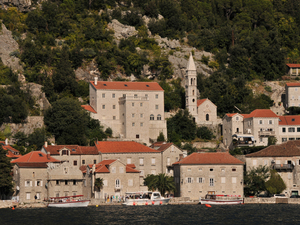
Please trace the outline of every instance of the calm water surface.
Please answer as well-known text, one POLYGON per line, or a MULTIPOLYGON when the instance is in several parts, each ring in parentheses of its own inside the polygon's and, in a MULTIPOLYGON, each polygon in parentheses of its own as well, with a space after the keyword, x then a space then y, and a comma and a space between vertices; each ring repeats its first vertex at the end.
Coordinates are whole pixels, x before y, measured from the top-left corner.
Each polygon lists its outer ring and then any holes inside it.
POLYGON ((273 224, 300 224, 300 205, 276 204, 272 204, 260 205, 257 204, 253 205, 221 206, 213 206, 209 209, 203 205, 179 205, 157 206, 141 206, 137 207, 131 206, 105 206, 81 208, 50 208, 18 209, 14 210, 8 209, 0 209, 0 225, 13 224, 23 225, 36 224, 44 225, 51 224, 141 224, 273 224))

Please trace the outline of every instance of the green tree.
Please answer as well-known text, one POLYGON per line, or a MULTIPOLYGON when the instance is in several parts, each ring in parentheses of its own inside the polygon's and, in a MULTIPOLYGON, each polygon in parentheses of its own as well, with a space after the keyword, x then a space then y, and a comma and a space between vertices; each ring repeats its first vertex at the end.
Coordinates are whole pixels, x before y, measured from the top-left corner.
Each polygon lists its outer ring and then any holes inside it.
POLYGON ((13 193, 13 180, 11 175, 11 171, 12 167, 9 159, 6 155, 7 151, 3 149, 1 145, 0 146, 0 188, 0 195, 1 199, 6 199, 5 197, 13 193))
POLYGON ((212 131, 205 126, 200 126, 202 127, 197 127, 197 137, 208 140, 211 140, 213 138, 213 134, 212 131))
POLYGON ((164 142, 165 140, 165 138, 163 132, 160 132, 158 137, 157 138, 157 142, 164 142))
POLYGON ((273 195, 275 194, 279 194, 286 189, 286 185, 281 177, 276 171, 277 170, 271 170, 271 176, 269 180, 265 183, 266 188, 269 193, 273 195))
POLYGON ((165 196, 166 193, 172 193, 176 190, 175 185, 174 178, 166 175, 162 173, 160 174, 156 175, 150 174, 152 175, 147 175, 144 179, 145 184, 148 188, 148 190, 152 190, 153 191, 156 189, 160 192, 162 196, 165 196))
POLYGON ((95 185, 94 183, 95 189, 95 190, 100 191, 103 187, 104 183, 103 182, 103 178, 96 178, 95 181, 95 185))
POLYGON ((29 134, 28 137, 27 141, 29 146, 35 146, 37 150, 41 149, 47 139, 48 139, 49 135, 46 131, 47 130, 43 127, 44 128, 39 128, 35 129, 33 133, 29 134))
POLYGON ((245 187, 244 189, 245 195, 255 195, 259 193, 259 192, 266 191, 266 187, 265 185, 266 181, 269 177, 270 176, 269 172, 269 168, 266 166, 261 166, 260 164, 260 166, 256 168, 252 168, 251 170, 245 172, 244 175, 244 181, 245 187))
POLYGON ((274 136, 269 136, 268 139, 268 146, 272 145, 276 145, 277 142, 277 138, 274 136))

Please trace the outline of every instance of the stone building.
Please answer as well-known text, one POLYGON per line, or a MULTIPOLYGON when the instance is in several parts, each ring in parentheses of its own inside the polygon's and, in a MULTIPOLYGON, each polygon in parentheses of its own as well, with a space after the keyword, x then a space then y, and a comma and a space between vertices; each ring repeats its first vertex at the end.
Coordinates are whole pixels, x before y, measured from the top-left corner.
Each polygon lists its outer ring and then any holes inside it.
POLYGON ((239 195, 243 196, 243 167, 244 163, 227 153, 193 153, 180 161, 173 164, 174 168, 174 175, 176 190, 175 197, 188 197, 192 200, 199 200, 200 197, 204 197, 206 194, 239 195))
POLYGON ((299 76, 300 72, 300 64, 286 64, 287 68, 287 74, 294 78, 299 76))
POLYGON ((266 166, 272 169, 276 170, 286 184, 286 188, 283 192, 288 196, 293 195, 299 195, 300 193, 300 141, 290 141, 283 143, 279 145, 273 145, 266 148, 260 151, 246 155, 246 170, 248 171, 259 166, 266 166))
POLYGON ((113 136, 121 138, 125 140, 133 140, 148 144, 152 141, 157 139, 161 131, 167 137, 166 122, 164 116, 164 90, 155 82, 120 82, 98 81, 96 76, 94 81, 90 81, 90 105, 81 106, 89 111, 92 118, 97 119, 106 127, 110 127, 113 131, 113 136))
POLYGON ((18 150, 17 150, 8 144, 8 140, 6 137, 5 141, 0 141, 0 145, 1 145, 3 149, 7 151, 6 156, 12 160, 16 159, 20 157, 21 157, 21 156, 18 150))
POLYGON ((279 135, 277 139, 277 144, 280 144, 286 142, 290 140, 300 140, 300 115, 289 115, 285 116, 279 116, 279 135))
POLYGON ((269 109, 257 109, 248 114, 242 114, 236 113, 230 114, 226 114, 223 119, 223 142, 226 148, 234 149, 234 147, 251 146, 267 146, 268 142, 268 137, 272 136, 278 138, 279 130, 279 118, 274 112, 269 109))
POLYGON ((97 199, 107 199, 108 196, 114 196, 116 200, 125 195, 126 192, 136 192, 140 191, 140 171, 134 169, 134 166, 126 165, 119 160, 104 160, 95 165, 88 165, 86 169, 83 173, 87 175, 87 177, 90 181, 87 182, 92 184, 91 187, 92 196, 97 199), (100 189, 94 188, 95 184, 95 179, 99 178, 103 180, 103 187, 100 189))
POLYGON ((298 107, 300 107, 300 83, 286 83, 285 88, 285 105, 284 105, 286 109, 293 106, 298 107))

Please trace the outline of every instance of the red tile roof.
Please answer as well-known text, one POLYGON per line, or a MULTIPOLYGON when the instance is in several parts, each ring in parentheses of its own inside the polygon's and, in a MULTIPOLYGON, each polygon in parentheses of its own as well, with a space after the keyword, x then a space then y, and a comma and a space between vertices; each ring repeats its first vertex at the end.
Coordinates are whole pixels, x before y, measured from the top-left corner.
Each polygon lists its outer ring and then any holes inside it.
POLYGON ((290 87, 297 86, 295 87, 299 86, 300 86, 300 85, 299 81, 298 83, 286 83, 286 86, 290 87))
POLYGON ((279 125, 300 125, 300 115, 288 115, 286 116, 279 116, 280 122, 279 120, 279 125))
POLYGON ((93 113, 98 113, 89 105, 81 105, 81 107, 88 111, 92 112, 93 113))
POLYGON ((125 166, 127 166, 134 169, 136 168, 135 164, 128 164, 125 166))
POLYGON ((290 141, 283 143, 279 145, 273 145, 269 146, 266 148, 257 152, 245 155, 247 156, 245 157, 285 157, 300 156, 300 140, 296 140, 294 141, 290 141))
POLYGON ((300 66, 300 64, 286 64, 288 67, 293 68, 299 68, 300 66))
POLYGON ((257 109, 253 111, 249 114, 250 119, 252 117, 278 117, 272 110, 268 109, 257 109))
POLYGON ((212 165, 217 164, 221 165, 238 164, 243 165, 244 163, 231 155, 228 153, 218 152, 216 153, 192 153, 192 154, 173 164, 186 165, 197 165, 201 164, 201 165, 205 164, 212 165))
POLYGON ((0 144, 4 150, 7 150, 7 152, 6 156, 13 159, 21 157, 21 155, 20 155, 18 150, 16 149, 15 149, 9 145, 7 145, 6 146, 5 141, 0 141, 0 144))
POLYGON ((60 161, 50 156, 46 156, 48 155, 40 151, 33 151, 19 158, 12 161, 10 162, 13 163, 34 163, 51 162, 60 162, 60 161))
POLYGON ((230 114, 226 114, 226 116, 231 117, 232 117, 237 114, 239 113, 232 113, 230 114))
POLYGON ((165 141, 159 141, 161 142, 156 142, 150 145, 149 147, 153 148, 162 146, 162 145, 166 143, 165 141))
POLYGON ((155 153, 160 152, 142 144, 132 141, 100 141, 94 146, 96 146, 99 152, 104 153, 155 153))
POLYGON ((207 100, 209 100, 207 98, 205 99, 198 99, 197 102, 197 107, 198 107, 202 104, 207 100))
POLYGON ((20 167, 25 168, 45 168, 49 167, 47 165, 47 163, 43 162, 37 162, 33 163, 25 162, 17 162, 19 163, 15 163, 20 167))
POLYGON ((160 85, 156 82, 120 82, 100 81, 97 82, 97 85, 95 85, 94 81, 89 82, 97 89, 116 90, 134 90, 153 91, 163 91, 163 90, 160 85))
MULTIPOLYGON (((110 173, 109 168, 108 170, 109 165, 116 161, 117 160, 104 160, 95 165, 95 173, 110 173)), ((133 164, 129 164, 127 165, 126 166, 126 173, 140 173, 140 171, 134 169, 135 167, 135 165, 133 164)), ((90 169, 93 165, 88 165, 90 169)), ((83 172, 86 173, 86 171, 83 172)))
POLYGON ((162 152, 169 148, 169 147, 173 145, 173 143, 167 143, 162 145, 157 149, 157 150, 161 152, 162 152))
POLYGON ((66 148, 70 150, 70 154, 73 155, 98 155, 99 153, 96 147, 94 146, 87 146, 69 145, 48 145, 46 148, 44 144, 43 148, 52 155, 58 155, 60 154, 59 151, 64 148, 66 148))

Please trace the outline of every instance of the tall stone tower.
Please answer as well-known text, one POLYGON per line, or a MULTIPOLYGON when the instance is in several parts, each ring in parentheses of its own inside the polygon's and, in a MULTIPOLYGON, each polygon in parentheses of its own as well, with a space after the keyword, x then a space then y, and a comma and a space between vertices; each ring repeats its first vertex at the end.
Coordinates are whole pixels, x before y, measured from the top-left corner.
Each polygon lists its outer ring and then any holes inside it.
POLYGON ((190 53, 189 61, 188 61, 185 78, 185 82, 186 100, 186 107, 194 118, 196 123, 197 123, 197 78, 196 67, 193 58, 192 53, 190 53))

